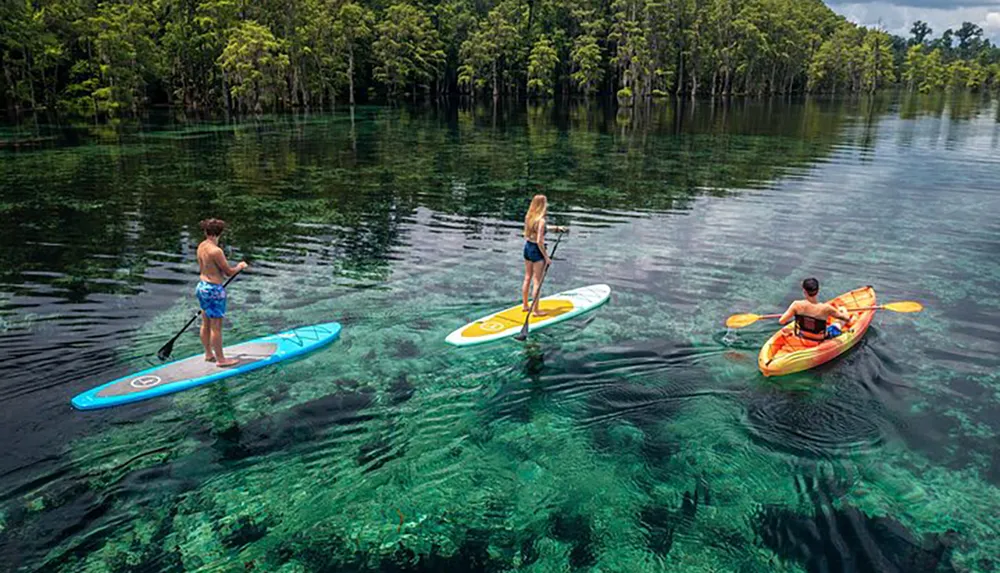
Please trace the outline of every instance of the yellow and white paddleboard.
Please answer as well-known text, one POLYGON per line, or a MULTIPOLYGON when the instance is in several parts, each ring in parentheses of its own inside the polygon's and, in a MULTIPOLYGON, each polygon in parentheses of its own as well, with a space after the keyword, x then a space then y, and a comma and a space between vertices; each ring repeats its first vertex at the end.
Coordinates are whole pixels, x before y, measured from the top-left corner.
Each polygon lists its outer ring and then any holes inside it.
MULTIPOLYGON (((532 316, 529 325, 529 332, 567 320, 595 308, 608 300, 612 289, 606 284, 597 284, 583 287, 545 297, 539 300, 539 305, 545 316, 532 316)), ((525 322, 526 314, 519 304, 510 308, 479 319, 452 332, 446 339, 447 343, 457 346, 469 346, 494 341, 499 339, 513 336, 519 333, 525 322)))

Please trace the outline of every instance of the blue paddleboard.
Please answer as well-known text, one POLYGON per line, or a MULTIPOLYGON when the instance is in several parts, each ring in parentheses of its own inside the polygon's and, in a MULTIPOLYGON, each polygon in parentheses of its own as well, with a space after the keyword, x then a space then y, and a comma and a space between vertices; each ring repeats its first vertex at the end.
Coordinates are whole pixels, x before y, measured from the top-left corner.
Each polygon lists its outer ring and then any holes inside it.
POLYGON ((117 379, 75 396, 71 402, 74 407, 81 410, 99 409, 127 404, 189 389, 261 368, 313 351, 334 341, 339 337, 342 325, 335 322, 302 327, 282 333, 270 335, 225 348, 225 357, 241 360, 237 365, 222 368, 204 360, 203 354, 161 365, 117 379))

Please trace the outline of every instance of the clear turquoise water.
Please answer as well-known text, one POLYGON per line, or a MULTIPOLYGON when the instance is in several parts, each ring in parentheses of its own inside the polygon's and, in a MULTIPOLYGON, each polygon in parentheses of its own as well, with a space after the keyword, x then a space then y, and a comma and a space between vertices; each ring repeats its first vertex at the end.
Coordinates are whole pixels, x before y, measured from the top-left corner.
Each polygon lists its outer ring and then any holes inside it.
MULTIPOLYGON (((999 112, 996 100, 955 96, 847 101, 660 103, 627 115, 595 106, 377 108, 226 123, 155 117, 137 127, 65 129, 32 124, 0 131, 0 343, 0 433, 8 446, 0 464, 0 561, 9 570, 68 571, 782 571, 990 571, 1000 566, 996 516, 1000 510, 1000 331, 999 112), (342 340, 304 359, 177 395, 110 410, 76 413, 67 404, 72 395, 155 362, 154 352, 194 311, 196 222, 209 214, 230 220, 227 248, 254 266, 231 286, 229 342, 332 319, 345 324, 342 340), (764 379, 756 369, 756 353, 775 327, 765 322, 731 334, 722 325, 729 313, 780 311, 806 275, 818 275, 829 296, 871 283, 883 301, 919 299, 928 309, 919 315, 878 314, 861 346, 827 366, 792 377, 764 379), (442 342, 451 329, 513 302, 521 281, 519 218, 536 191, 548 193, 556 223, 572 226, 544 287, 548 293, 603 281, 614 289, 610 303, 590 314, 533 335, 531 340, 455 350, 442 342)), ((200 350, 191 333, 174 348, 178 358, 200 350)))

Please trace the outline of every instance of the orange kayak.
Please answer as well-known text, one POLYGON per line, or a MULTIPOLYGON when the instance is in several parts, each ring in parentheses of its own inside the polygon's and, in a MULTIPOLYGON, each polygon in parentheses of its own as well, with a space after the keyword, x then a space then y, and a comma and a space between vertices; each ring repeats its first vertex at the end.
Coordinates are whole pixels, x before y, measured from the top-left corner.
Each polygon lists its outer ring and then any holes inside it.
MULTIPOLYGON (((874 310, 851 312, 851 321, 842 327, 842 335, 820 342, 806 340, 797 335, 794 322, 783 327, 770 338, 761 349, 758 358, 758 364, 761 371, 765 376, 780 376, 809 369, 825 363, 846 352, 858 343, 866 332, 875 313, 874 310)), ((873 287, 867 286, 841 295, 827 302, 835 306, 842 306, 848 309, 866 308, 876 306, 876 296, 873 287)))

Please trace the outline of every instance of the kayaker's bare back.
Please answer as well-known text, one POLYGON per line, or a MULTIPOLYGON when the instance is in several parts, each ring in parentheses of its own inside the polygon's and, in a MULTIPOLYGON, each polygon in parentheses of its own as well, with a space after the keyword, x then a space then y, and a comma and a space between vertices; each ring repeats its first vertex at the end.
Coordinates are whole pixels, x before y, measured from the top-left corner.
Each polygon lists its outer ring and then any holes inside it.
POLYGON ((779 323, 783 325, 789 323, 798 316, 811 318, 821 323, 825 323, 831 317, 847 322, 850 318, 845 309, 835 307, 829 303, 820 302, 817 298, 819 291, 819 281, 814 278, 807 278, 802 282, 803 293, 807 298, 793 301, 779 319, 779 323))
POLYGON ((842 314, 834 307, 828 303, 820 302, 812 302, 804 299, 793 302, 789 310, 790 319, 796 315, 801 315, 825 321, 832 316, 837 317, 842 314))

